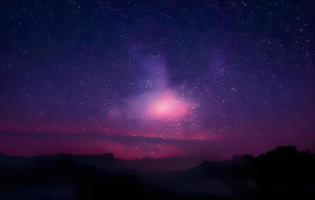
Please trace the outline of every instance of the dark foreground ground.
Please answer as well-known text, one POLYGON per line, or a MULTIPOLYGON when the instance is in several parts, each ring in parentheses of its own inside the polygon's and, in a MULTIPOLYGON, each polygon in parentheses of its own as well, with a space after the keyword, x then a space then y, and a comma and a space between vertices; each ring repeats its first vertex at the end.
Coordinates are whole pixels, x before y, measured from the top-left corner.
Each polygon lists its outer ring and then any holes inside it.
POLYGON ((256 199, 315 199, 315 156, 307 152, 298 152, 295 147, 280 147, 257 157, 249 156, 241 156, 229 161, 217 162, 204 162, 198 166, 187 170, 171 171, 148 172, 127 169, 128 163, 117 159, 110 154, 99 156, 77 156, 65 155, 24 158, 4 156, 0 156, 0 200, 11 199, 164 199, 256 199))

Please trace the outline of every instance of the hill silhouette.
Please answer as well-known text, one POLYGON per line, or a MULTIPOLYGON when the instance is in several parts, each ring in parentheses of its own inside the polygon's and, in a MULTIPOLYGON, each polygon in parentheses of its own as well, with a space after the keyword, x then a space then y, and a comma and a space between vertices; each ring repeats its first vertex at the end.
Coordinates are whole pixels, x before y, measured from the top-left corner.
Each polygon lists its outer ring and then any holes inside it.
POLYGON ((315 156, 308 151, 300 152, 293 146, 283 146, 255 157, 250 155, 237 156, 230 160, 222 161, 205 161, 195 167, 184 170, 154 171, 147 171, 145 165, 157 165, 164 160, 156 160, 146 159, 138 161, 129 161, 117 159, 113 154, 107 154, 95 156, 59 155, 52 156, 20 157, 5 156, 0 154, 0 199, 123 199, 127 198, 134 199, 269 199, 273 198, 290 199, 315 199, 315 156))

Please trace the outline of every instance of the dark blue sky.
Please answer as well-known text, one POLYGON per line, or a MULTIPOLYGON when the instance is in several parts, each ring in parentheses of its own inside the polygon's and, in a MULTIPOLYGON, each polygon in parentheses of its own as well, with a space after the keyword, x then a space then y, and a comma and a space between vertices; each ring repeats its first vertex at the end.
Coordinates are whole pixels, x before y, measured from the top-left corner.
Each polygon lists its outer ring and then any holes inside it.
POLYGON ((0 150, 8 154, 25 155, 60 153, 92 153, 111 152, 123 158, 136 158, 145 156, 160 157, 179 155, 228 156, 239 153, 259 153, 278 145, 291 144, 301 148, 314 150, 315 106, 315 69, 314 65, 315 5, 313 1, 282 0, 250 1, 221 1, 217 0, 201 1, 80 1, 73 0, 64 1, 1 1, 0 12, 0 139, 0 150))

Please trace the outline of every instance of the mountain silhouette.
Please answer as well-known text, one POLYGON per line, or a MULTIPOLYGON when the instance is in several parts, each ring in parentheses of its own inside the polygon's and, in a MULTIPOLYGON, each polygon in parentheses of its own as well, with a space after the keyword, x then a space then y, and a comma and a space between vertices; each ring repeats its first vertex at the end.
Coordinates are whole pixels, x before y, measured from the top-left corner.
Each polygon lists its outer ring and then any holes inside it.
POLYGON ((174 170, 155 170, 144 165, 156 165, 173 159, 158 160, 144 159, 136 161, 120 160, 112 154, 96 155, 68 155, 64 154, 48 156, 20 157, 0 155, 0 199, 123 199, 127 198, 134 199, 272 199, 276 198, 287 199, 315 199, 315 156, 308 151, 300 152, 293 146, 283 146, 255 157, 250 155, 236 156, 230 160, 220 161, 204 161, 200 165, 188 169, 174 170))

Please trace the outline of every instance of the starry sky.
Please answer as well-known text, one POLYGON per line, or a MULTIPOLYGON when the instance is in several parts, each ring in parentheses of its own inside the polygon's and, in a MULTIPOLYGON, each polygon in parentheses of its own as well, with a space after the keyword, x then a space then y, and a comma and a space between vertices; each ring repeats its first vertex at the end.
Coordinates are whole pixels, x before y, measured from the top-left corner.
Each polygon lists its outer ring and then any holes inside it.
POLYGON ((258 154, 280 145, 295 145, 299 148, 315 151, 315 37, 315 2, 305 0, 196 0, 192 1, 176 0, 148 1, 52 0, 47 1, 33 0, 25 1, 5 0, 0 2, 0 152, 10 155, 26 156, 58 153, 91 154, 114 153, 118 158, 133 159, 146 157, 159 158, 178 156, 219 159, 230 157, 236 154, 258 154))

